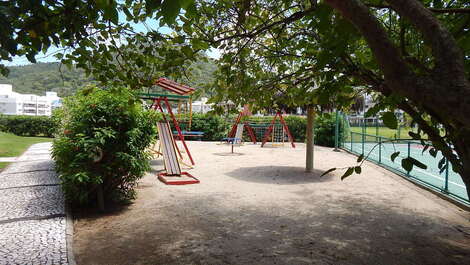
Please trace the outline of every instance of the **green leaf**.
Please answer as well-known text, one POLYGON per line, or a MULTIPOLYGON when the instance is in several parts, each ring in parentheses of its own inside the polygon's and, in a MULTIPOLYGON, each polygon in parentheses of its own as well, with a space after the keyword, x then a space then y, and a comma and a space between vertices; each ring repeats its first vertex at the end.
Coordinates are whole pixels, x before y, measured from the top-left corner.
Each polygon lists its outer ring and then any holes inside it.
POLYGON ((382 119, 384 123, 388 128, 393 129, 397 129, 398 123, 398 122, 394 113, 392 112, 386 112, 382 114, 382 119))
POLYGON ((185 46, 181 48, 182 52, 188 57, 190 57, 194 54, 193 53, 192 49, 189 46, 185 46))
POLYGON ((352 174, 353 174, 353 173, 355 169, 355 167, 349 167, 342 176, 341 179, 342 180, 343 180, 352 174))
POLYGON ((162 2, 161 8, 162 22, 168 24, 173 24, 175 21, 179 13, 181 8, 180 1, 174 0, 166 0, 162 2))
POLYGON ((435 158, 437 155, 437 150, 435 148, 431 148, 429 151, 430 155, 435 158))
POLYGON ((413 168, 413 164, 411 160, 411 157, 407 157, 409 158, 402 159, 401 163, 402 167, 403 168, 408 172, 410 172, 412 169, 413 168))
POLYGON ((2 64, 0 64, 0 74, 6 77, 6 75, 7 77, 9 73, 9 69, 5 66, 2 64))
POLYGON ((409 157, 410 160, 412 164, 422 169, 427 169, 427 165, 426 165, 412 157, 409 157))
MULTIPOLYGON (((161 0, 146 0, 145 3, 146 12, 149 13, 153 12, 156 9, 161 5, 161 0)), ((175 2, 177 2, 176 0, 175 2)))
POLYGON ((361 162, 364 158, 364 154, 361 154, 357 159, 357 163, 361 162))
POLYGON ((354 169, 355 173, 357 174, 361 174, 361 167, 360 166, 356 166, 354 169))
POLYGON ((191 45, 192 44, 194 49, 199 49, 204 50, 209 48, 209 44, 208 44, 204 41, 203 41, 196 39, 192 39, 191 41, 191 45))
POLYGON ((421 136, 418 134, 411 131, 408 132, 408 133, 411 138, 412 136, 412 138, 417 140, 421 139, 421 136))
POLYGON ((364 115, 366 117, 372 117, 376 115, 381 109, 381 105, 379 104, 377 104, 372 107, 368 109, 364 115))
POLYGON ((397 158, 400 153, 399 150, 398 152, 394 152, 391 156, 391 161, 394 162, 394 161, 396 158, 396 156, 397 158))
POLYGON ((445 171, 448 166, 446 162, 447 161, 445 157, 444 157, 439 161, 438 166, 439 170, 440 168, 440 172, 439 172, 440 174, 445 171))
POLYGON ((422 154, 424 154, 424 152, 431 146, 427 144, 425 144, 423 150, 422 149, 422 154))
POLYGON ((324 172, 319 176, 322 177, 327 174, 331 172, 336 170, 336 168, 332 168, 324 172))

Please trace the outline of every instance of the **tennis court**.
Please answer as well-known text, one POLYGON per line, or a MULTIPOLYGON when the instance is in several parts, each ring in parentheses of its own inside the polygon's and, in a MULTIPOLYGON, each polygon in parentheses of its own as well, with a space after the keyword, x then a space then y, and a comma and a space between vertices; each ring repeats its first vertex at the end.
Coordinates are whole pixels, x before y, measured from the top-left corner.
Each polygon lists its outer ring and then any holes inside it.
POLYGON ((401 140, 396 143, 388 142, 387 138, 352 132, 350 137, 343 144, 343 148, 357 154, 369 155, 368 160, 375 162, 385 167, 409 177, 425 185, 448 195, 464 203, 469 204, 469 199, 467 194, 465 185, 459 175, 453 171, 450 162, 447 169, 442 172, 438 169, 438 164, 442 157, 442 155, 439 151, 436 157, 431 156, 428 151, 423 152, 424 146, 418 142, 411 140, 401 140), (422 169, 415 166, 410 172, 406 172, 401 165, 401 160, 409 156, 412 157, 427 165, 427 169, 422 169), (399 156, 392 162, 391 155, 396 152, 400 152, 399 156))

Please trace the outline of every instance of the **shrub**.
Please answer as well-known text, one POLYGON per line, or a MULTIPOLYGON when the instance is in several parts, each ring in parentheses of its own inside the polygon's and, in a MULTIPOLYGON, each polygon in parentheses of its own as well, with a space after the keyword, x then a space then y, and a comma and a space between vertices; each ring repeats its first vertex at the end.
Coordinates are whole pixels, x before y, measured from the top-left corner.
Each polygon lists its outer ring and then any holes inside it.
POLYGON ((204 132, 203 140, 210 141, 219 141, 226 136, 228 131, 230 127, 230 123, 227 122, 223 117, 214 115, 206 114, 194 114, 193 116, 191 128, 192 131, 200 131, 204 132))
POLYGON ((135 194, 134 190, 137 180, 143 176, 149 169, 150 154, 145 150, 156 137, 155 125, 156 121, 155 112, 144 110, 139 102, 129 90, 121 88, 106 90, 95 88, 88 88, 79 92, 74 96, 65 99, 62 109, 55 114, 61 119, 60 130, 53 143, 52 156, 56 163, 56 169, 61 179, 66 196, 73 204, 89 205, 96 201, 102 192, 105 201, 120 201, 133 199, 135 194))
POLYGON ((285 116, 284 118, 286 123, 288 126, 290 131, 294 138, 294 141, 299 142, 305 142, 306 138, 306 132, 307 122, 306 117, 302 116, 285 116))
POLYGON ((56 129, 56 125, 54 121, 51 117, 43 116, 37 116, 15 115, 0 115, 0 130, 6 132, 12 133, 16 135, 23 136, 41 136, 52 137, 56 129))
POLYGON ((324 113, 324 114, 317 116, 315 120, 315 127, 314 132, 315 136, 315 144, 323 146, 334 147, 335 141, 335 116, 334 114, 324 113))

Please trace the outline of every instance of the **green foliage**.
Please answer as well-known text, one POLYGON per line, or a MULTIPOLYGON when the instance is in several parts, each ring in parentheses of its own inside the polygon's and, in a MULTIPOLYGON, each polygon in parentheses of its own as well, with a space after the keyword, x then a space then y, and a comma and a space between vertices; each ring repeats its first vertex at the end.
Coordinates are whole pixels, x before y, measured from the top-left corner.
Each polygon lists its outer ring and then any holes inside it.
POLYGON ((39 63, 21 66, 15 66, 9 67, 10 73, 7 78, 0 76, 0 82, 12 84, 15 92, 26 94, 31 93, 31 94, 44 95, 45 91, 56 91, 60 97, 70 96, 75 93, 78 89, 94 82, 91 77, 86 77, 84 71, 75 67, 70 68, 63 66, 61 67, 59 63, 39 63))
MULTIPOLYGON (((233 123, 232 119, 228 121, 222 117, 209 114, 194 114, 193 117, 191 129, 193 131, 200 131, 204 132, 204 136, 202 139, 206 141, 218 141, 227 136, 227 134, 233 123)), ((325 113, 317 116, 315 122, 315 127, 314 132, 315 136, 315 144, 330 147, 334 147, 335 131, 335 118, 334 114, 325 113)), ((306 142, 306 118, 302 116, 296 116, 290 115, 288 116, 284 116, 285 121, 288 126, 290 131, 296 142, 306 142)), ((272 120, 274 116, 252 116, 248 118, 250 122, 259 123, 263 123, 267 126, 272 120)), ((182 129, 186 129, 188 122, 188 115, 182 116, 182 120, 184 120, 181 125, 182 129)), ((341 124, 340 125, 340 137, 342 137, 343 131, 341 124)), ((276 122, 280 122, 278 118, 276 122)))
POLYGON ((206 114, 194 114, 193 116, 191 128, 192 131, 200 131, 204 132, 204 137, 201 139, 208 141, 219 141, 227 135, 227 132, 230 127, 230 123, 226 121, 223 117, 214 115, 206 114))
MULTIPOLYGON (((305 142, 306 140, 306 131, 307 125, 306 118, 302 116, 285 116, 284 119, 289 128, 289 130, 293 136, 295 141, 300 142, 305 142)), ((316 143, 319 144, 321 143, 316 143)))
POLYGON ((156 134, 155 123, 157 118, 154 111, 146 111, 135 97, 129 90, 121 88, 115 88, 107 90, 91 87, 82 90, 75 95, 66 99, 63 108, 56 114, 61 120, 60 131, 53 143, 52 156, 56 163, 56 169, 62 181, 65 194, 70 201, 76 204, 84 204, 88 205, 95 202, 97 190, 100 185, 103 189, 105 200, 111 200, 118 201, 132 199, 134 195, 134 188, 138 179, 142 177, 149 168, 150 154, 145 150, 155 138, 156 134))
MULTIPOLYGON (((314 132, 315 136, 315 144, 330 147, 334 147, 335 141, 335 124, 336 120, 335 118, 335 114, 325 113, 316 117, 314 126, 315 126, 314 132)), ((343 128, 339 123, 339 139, 340 141, 344 135, 343 128)))
POLYGON ((382 118, 383 122, 388 128, 392 129, 396 129, 398 125, 398 122, 396 117, 394 113, 392 112, 386 112, 382 114, 382 118))
POLYGON ((51 117, 43 116, 37 116, 15 115, 0 115, 0 130, 6 132, 12 133, 16 135, 23 136, 41 136, 52 137, 55 132, 56 128, 56 124, 51 117))
MULTIPOLYGON (((30 93, 39 95, 43 95, 47 91, 56 91, 60 97, 73 95, 79 89, 90 84, 99 83, 92 76, 87 77, 84 70, 73 66, 69 68, 57 63, 38 63, 34 64, 9 67, 10 73, 7 78, 0 76, 0 83, 8 83, 13 85, 13 91, 20 93, 30 93)), ((192 87, 197 88, 196 92, 195 99, 204 96, 210 96, 212 92, 206 87, 214 81, 214 73, 217 67, 214 61, 210 59, 206 61, 201 59, 191 64, 184 76, 177 80, 192 87)))

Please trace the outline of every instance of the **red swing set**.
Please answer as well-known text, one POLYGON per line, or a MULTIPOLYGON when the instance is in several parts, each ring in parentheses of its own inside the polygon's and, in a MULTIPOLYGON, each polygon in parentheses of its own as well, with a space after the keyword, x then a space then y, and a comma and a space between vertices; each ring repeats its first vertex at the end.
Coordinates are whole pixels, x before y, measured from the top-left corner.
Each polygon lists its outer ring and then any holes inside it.
MULTIPOLYGON (((278 116, 283 129, 287 134, 289 142, 290 142, 292 147, 295 148, 294 139, 290 132, 288 127, 284 119, 281 111, 277 111, 276 115, 273 118, 264 135, 261 143, 261 147, 263 147, 269 139, 275 128, 275 124, 278 116)), ((247 117, 252 115, 248 105, 245 105, 243 109, 239 114, 236 119, 228 135, 228 138, 232 138, 235 136, 238 124, 242 122, 242 117, 247 117)), ((248 133, 251 141, 255 144, 257 143, 257 139, 252 127, 248 121, 243 121, 244 127, 248 133)))

